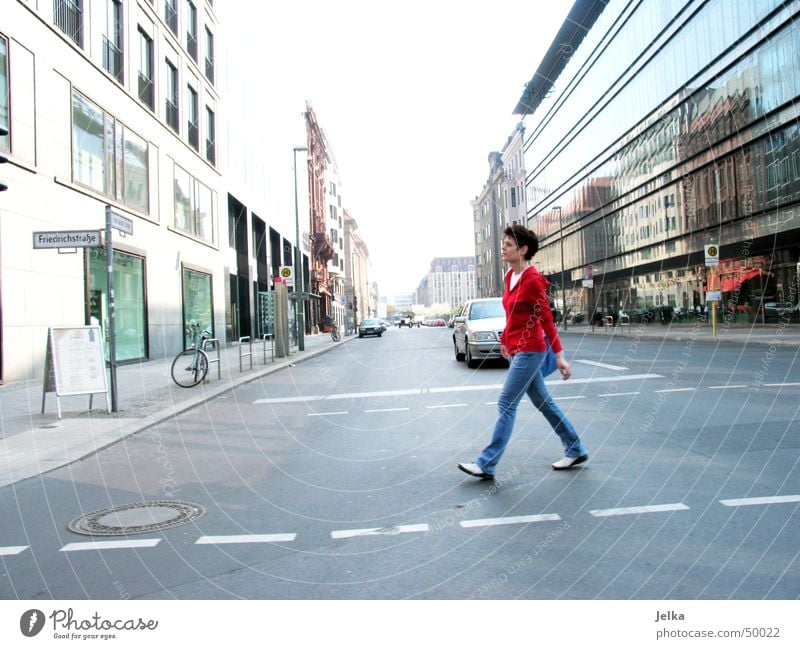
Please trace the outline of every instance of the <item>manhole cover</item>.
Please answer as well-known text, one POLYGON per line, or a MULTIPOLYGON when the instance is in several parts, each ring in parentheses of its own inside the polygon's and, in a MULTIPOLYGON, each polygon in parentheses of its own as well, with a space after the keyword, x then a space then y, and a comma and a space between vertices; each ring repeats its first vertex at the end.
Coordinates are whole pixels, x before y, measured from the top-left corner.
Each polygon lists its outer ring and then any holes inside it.
POLYGON ((68 529, 79 534, 98 536, 127 535, 145 533, 173 527, 193 521, 204 515, 206 509, 198 504, 176 501, 156 501, 129 504, 111 508, 105 508, 79 517, 68 524, 68 529))

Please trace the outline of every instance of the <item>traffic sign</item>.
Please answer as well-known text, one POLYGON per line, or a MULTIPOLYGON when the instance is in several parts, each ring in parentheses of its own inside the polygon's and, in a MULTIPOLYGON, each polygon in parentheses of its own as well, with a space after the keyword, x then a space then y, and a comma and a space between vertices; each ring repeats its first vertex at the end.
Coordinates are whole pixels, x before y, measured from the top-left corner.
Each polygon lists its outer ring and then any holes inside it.
POLYGON ((102 247, 100 231, 54 231, 52 232, 33 232, 33 249, 93 247, 102 247))
POLYGON ((294 272, 292 266, 281 266, 279 270, 279 275, 285 282, 287 286, 292 287, 294 286, 294 272))
POLYGON ((719 247, 715 244, 704 245, 705 251, 705 265, 708 267, 715 267, 719 265, 719 247))
POLYGON ((132 235, 133 233, 133 221, 130 219, 117 213, 112 210, 108 210, 112 228, 116 229, 125 234, 132 235))

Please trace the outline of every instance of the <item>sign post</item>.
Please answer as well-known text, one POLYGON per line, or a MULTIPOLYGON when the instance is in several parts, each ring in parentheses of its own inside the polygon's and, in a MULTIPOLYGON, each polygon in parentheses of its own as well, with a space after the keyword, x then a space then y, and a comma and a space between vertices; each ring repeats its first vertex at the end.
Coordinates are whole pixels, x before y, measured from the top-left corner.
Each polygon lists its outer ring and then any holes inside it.
POLYGON ((108 328, 111 408, 112 412, 118 412, 117 402, 116 351, 115 303, 113 273, 113 249, 112 232, 115 228, 126 234, 133 234, 133 221, 114 212, 108 204, 105 208, 105 244, 107 268, 108 316, 109 324, 108 328))
POLYGON ((719 249, 717 245, 712 243, 704 246, 705 252, 705 264, 711 274, 707 277, 708 287, 706 294, 706 302, 711 301, 712 331, 712 335, 716 338, 716 318, 717 304, 721 299, 721 293, 717 287, 716 278, 716 269, 719 264, 719 249))

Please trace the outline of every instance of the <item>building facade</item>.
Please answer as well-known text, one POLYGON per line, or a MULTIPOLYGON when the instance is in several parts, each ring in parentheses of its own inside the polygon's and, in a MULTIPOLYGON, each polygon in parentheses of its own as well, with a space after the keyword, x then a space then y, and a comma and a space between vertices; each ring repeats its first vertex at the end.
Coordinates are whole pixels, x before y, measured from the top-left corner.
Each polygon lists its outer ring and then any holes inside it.
POLYGON ((536 265, 558 286, 563 271, 568 310, 613 312, 659 305, 698 310, 706 307, 708 288, 720 290, 726 318, 756 320, 763 301, 798 303, 797 281, 800 252, 800 124, 796 107, 800 90, 800 1, 757 0, 745 3, 713 0, 578 1, 574 6, 514 110, 524 117, 527 220, 542 242, 536 265), (704 246, 719 246, 718 284, 705 265, 704 246))
POLYGON ((442 257, 434 258, 431 262, 429 272, 421 282, 417 290, 417 295, 419 302, 427 307, 444 304, 452 308, 462 305, 468 300, 476 297, 476 278, 475 257, 442 257))
POLYGON ((363 320, 370 317, 375 313, 371 309, 371 294, 369 276, 369 252, 366 244, 357 234, 357 223, 347 210, 343 210, 346 270, 345 279, 345 294, 348 317, 348 323, 351 328, 356 327, 363 320))
POLYGON ((525 224, 527 216, 525 197, 525 173, 523 148, 525 128, 523 123, 519 123, 509 137, 501 153, 503 169, 502 191, 505 220, 505 225, 525 224))
POLYGON ((504 207, 504 170, 502 157, 499 152, 491 152, 488 159, 490 171, 488 179, 481 192, 472 202, 476 257, 475 262, 476 297, 493 297, 502 295, 503 287, 503 270, 500 252, 503 225, 506 221, 504 207))
POLYGON ((2 170, 9 188, 0 198, 0 380, 13 381, 42 375, 48 327, 99 324, 108 339, 107 265, 104 248, 32 249, 33 232, 102 230, 106 205, 133 222, 132 233, 113 238, 117 360, 127 363, 176 353, 190 341, 185 326, 193 321, 212 328, 216 337, 224 337, 227 285, 225 254, 229 241, 219 163, 218 114, 220 101, 217 50, 218 19, 209 3, 55 2, 4 1, 0 29, 0 121, 10 134, 0 138, 0 150, 10 161, 2 170))

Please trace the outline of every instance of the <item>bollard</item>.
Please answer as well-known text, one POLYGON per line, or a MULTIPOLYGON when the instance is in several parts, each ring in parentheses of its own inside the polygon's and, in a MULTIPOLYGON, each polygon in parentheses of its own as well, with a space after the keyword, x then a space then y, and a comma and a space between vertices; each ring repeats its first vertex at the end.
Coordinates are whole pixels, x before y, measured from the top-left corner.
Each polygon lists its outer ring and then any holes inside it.
POLYGON ((245 357, 249 357, 250 361, 250 371, 253 367, 252 350, 252 342, 250 336, 246 336, 239 338, 239 364, 240 372, 244 371, 243 370, 242 365, 242 359, 245 357), (248 342, 249 351, 247 353, 243 353, 243 343, 248 342))
MULTIPOLYGON (((219 339, 214 338, 204 339, 202 350, 207 353, 209 366, 215 363, 217 364, 218 380, 221 380, 221 352, 219 339), (216 358, 212 358, 208 353, 209 351, 209 344, 216 352, 216 358)), ((205 382, 208 382, 208 376, 207 374, 205 382)))

